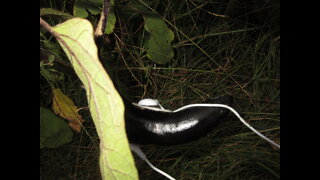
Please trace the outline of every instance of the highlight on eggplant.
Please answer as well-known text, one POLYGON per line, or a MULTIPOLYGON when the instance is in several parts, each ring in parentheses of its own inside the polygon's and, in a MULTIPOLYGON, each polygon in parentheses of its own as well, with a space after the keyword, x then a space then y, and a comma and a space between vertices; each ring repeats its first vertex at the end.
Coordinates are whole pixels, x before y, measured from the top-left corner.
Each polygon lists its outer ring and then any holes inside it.
MULTIPOLYGON (((229 110, 221 107, 192 107, 176 112, 164 109, 154 108, 147 107, 132 103, 123 98, 125 106, 125 116, 126 132, 130 143, 139 144, 169 145, 175 145, 187 143, 198 139, 206 135, 218 125, 228 114, 229 110)), ((226 95, 204 102, 207 103, 224 104, 229 106, 232 104, 233 100, 232 96, 226 95)))

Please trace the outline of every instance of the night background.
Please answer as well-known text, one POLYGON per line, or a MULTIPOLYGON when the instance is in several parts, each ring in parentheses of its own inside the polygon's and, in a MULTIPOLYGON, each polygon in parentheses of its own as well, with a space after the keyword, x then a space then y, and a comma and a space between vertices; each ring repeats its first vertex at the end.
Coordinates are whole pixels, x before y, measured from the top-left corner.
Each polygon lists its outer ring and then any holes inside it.
MULTIPOLYGON (((233 108, 237 110, 246 121, 267 137, 280 144, 280 2, 275 0, 184 0, 180 1, 164 0, 141 0, 145 5, 136 0, 115 1, 112 11, 115 16, 114 30, 97 42, 100 61, 108 73, 119 93, 132 102, 137 102, 143 98, 153 98, 158 100, 164 108, 173 110, 188 104, 197 103, 222 95, 232 95, 234 99, 233 108), (145 26, 145 17, 151 14, 163 17, 168 28, 173 32, 174 37, 169 46, 174 54, 169 58, 151 59, 146 50, 146 40, 151 37, 145 26), (132 2, 139 2, 141 6, 134 10, 132 2)), ((208 135, 196 141, 187 144, 167 147, 150 145, 140 146, 150 161, 158 168, 178 179, 189 180, 211 179, 222 180, 267 180, 280 179, 280 151, 248 129, 232 113, 208 135)), ((40 147, 40 179, 101 179, 99 165, 99 150, 97 133, 89 112, 86 108, 88 105, 85 92, 66 55, 53 36, 40 26, 40 107, 51 111, 54 97, 53 88, 59 88, 78 108, 85 107, 78 112, 84 120, 82 130, 78 132, 68 127, 66 131, 71 139, 54 147, 40 147)), ((49 25, 54 26, 75 16, 75 5, 81 1, 67 0, 40 0, 40 15, 49 25)), ((133 154, 140 179, 164 179, 164 177, 151 169, 143 160, 133 154)), ((86 11, 86 17, 96 29, 100 16, 102 0, 90 0, 86 11)), ((64 123, 68 125, 68 120, 62 118, 64 123)))

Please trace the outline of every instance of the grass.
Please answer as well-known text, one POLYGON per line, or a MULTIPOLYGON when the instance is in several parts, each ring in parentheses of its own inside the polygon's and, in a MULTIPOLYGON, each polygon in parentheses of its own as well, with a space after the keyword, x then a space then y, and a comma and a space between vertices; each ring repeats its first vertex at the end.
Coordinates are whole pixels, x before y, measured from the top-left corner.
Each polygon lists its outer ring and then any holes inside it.
MULTIPOLYGON (((119 12, 115 33, 109 36, 109 49, 101 52, 102 61, 118 90, 129 99, 136 102, 142 98, 157 98, 165 108, 176 109, 187 104, 200 102, 206 99, 224 94, 230 94, 234 96, 235 101, 233 106, 243 117, 249 123, 268 137, 276 141, 280 141, 280 56, 279 23, 278 5, 272 1, 219 1, 197 0, 171 1, 149 1, 148 5, 160 14, 170 23, 169 28, 174 31, 175 38, 173 45, 175 52, 174 58, 168 63, 164 65, 158 65, 147 59, 143 53, 142 38, 146 34, 141 26, 143 22, 138 16, 126 20, 119 12)), ((260 179, 280 179, 280 152, 274 150, 272 146, 250 131, 234 116, 230 114, 226 120, 207 136, 189 144, 168 147, 154 146, 142 146, 143 151, 154 165, 177 179, 191 180, 206 179, 237 179, 241 180, 260 179)), ((88 112, 82 111, 83 118, 87 120, 84 124, 87 132, 83 131, 76 135, 72 143, 56 149, 47 149, 41 150, 40 159, 40 179, 100 179, 98 160, 99 151, 94 141, 97 141, 97 134, 88 112)), ((66 74, 66 79, 57 85, 80 106, 86 106, 85 94, 80 83, 75 76, 66 74)), ((155 172, 135 155, 136 165, 139 172, 140 179, 165 179, 155 172)), ((40 104, 50 106, 50 85, 40 76, 41 82, 40 93, 41 97, 40 104)), ((59 5, 46 2, 45 6, 67 11, 71 11, 63 3, 59 5)), ((60 49, 61 58, 66 58, 60 49)), ((52 18, 52 23, 58 21, 52 18)))

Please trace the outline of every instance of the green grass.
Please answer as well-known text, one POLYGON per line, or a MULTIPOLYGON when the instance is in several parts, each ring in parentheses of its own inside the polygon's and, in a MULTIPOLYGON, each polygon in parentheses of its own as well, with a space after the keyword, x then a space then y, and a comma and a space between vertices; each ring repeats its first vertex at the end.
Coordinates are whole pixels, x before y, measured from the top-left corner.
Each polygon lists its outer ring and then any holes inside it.
MULTIPOLYGON (((149 6, 160 14, 170 23, 169 28, 173 30, 175 37, 173 43, 175 54, 173 60, 164 65, 158 65, 147 59, 143 53, 142 38, 146 35, 142 27, 142 21, 138 16, 126 19, 119 14, 115 31, 109 38, 108 50, 102 51, 102 61, 120 92, 133 101, 137 101, 142 98, 157 98, 166 109, 175 109, 187 104, 200 102, 206 99, 224 94, 230 94, 234 96, 235 101, 233 106, 247 122, 273 140, 280 141, 280 62, 279 17, 277 4, 272 1, 264 5, 262 0, 249 3, 234 0, 228 1, 186 0, 182 1, 171 1, 149 1, 149 6), (229 16, 223 18, 212 13, 229 16)), ((245 180, 256 179, 262 180, 273 179, 280 179, 280 152, 275 150, 265 141, 245 127, 231 112, 227 119, 207 136, 189 144, 168 147, 154 146, 141 146, 149 159, 155 166, 176 178, 185 180, 212 179, 222 180, 233 179, 245 180)), ((41 150, 40 159, 40 179, 100 179, 98 163, 99 150, 96 144, 98 138, 88 112, 83 109, 82 114, 87 121, 83 124, 88 132, 83 131, 76 135, 72 143, 56 149, 47 149, 41 150)), ((60 82, 58 86, 80 106, 86 106, 85 93, 75 76, 67 74, 64 82, 60 82)), ((165 179, 151 169, 135 155, 136 165, 141 179, 165 179)), ((50 86, 41 76, 40 103, 50 107, 50 86)), ((52 23, 59 20, 51 18, 52 23)), ((61 58, 65 57, 60 49, 61 58)), ((47 7, 55 4, 46 3, 47 7)), ((60 10, 66 6, 60 5, 60 10)))

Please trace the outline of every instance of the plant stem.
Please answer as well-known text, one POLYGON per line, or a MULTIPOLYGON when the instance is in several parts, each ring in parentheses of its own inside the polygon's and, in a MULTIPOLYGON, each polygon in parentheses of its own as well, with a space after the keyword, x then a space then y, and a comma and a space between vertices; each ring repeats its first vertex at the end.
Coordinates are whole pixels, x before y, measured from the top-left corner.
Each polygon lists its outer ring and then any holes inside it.
POLYGON ((97 27, 95 31, 95 38, 98 38, 104 35, 105 28, 106 26, 107 20, 109 9, 110 8, 109 5, 109 0, 104 0, 103 10, 102 10, 99 22, 98 23, 97 27))

